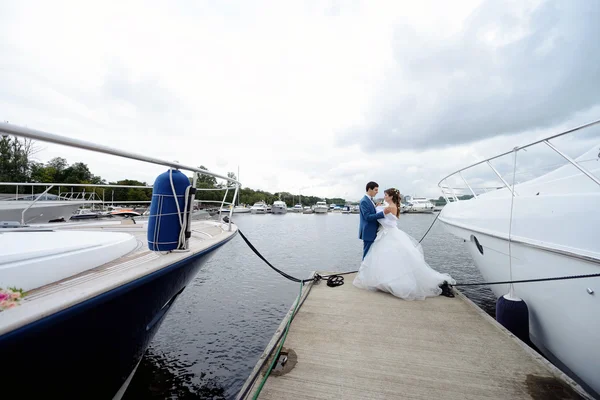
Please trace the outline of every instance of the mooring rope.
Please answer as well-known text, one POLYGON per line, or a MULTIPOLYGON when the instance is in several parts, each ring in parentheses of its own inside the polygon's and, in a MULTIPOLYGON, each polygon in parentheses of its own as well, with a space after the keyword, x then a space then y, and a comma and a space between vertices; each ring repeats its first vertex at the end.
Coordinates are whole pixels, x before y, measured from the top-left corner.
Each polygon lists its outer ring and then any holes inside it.
MULTIPOLYGON (((254 253, 270 267, 284 277, 294 282, 305 283, 312 281, 317 282, 326 279, 328 280, 328 286, 339 286, 343 284, 343 275, 346 275, 359 272, 357 270, 333 274, 331 275, 320 275, 316 273, 313 278, 305 279, 296 278, 275 267, 268 261, 238 228, 238 231, 242 238, 254 253)), ((578 279, 600 277, 600 273, 596 273, 592 274, 573 275, 563 276, 531 279, 521 280, 514 280, 490 282, 462 283, 457 283, 450 286, 471 286, 494 285, 504 284, 527 283, 550 281, 578 279)))

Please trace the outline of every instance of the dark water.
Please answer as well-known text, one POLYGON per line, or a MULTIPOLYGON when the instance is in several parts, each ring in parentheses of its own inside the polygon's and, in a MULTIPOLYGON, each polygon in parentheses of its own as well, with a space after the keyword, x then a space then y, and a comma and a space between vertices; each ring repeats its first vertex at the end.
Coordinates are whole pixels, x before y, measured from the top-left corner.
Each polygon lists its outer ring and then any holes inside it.
MULTIPOLYGON (((286 280, 263 263, 238 236, 218 251, 181 295, 160 328, 127 391, 125 399, 227 399, 234 398, 242 386, 283 317, 298 294, 299 284, 286 280)), ((308 215, 289 213, 285 215, 234 215, 234 221, 260 252, 275 266, 296 277, 305 278, 314 270, 347 271, 358 269, 362 254, 362 244, 357 235, 359 216, 354 214, 308 215)), ((462 241, 446 233, 441 223, 437 222, 422 243, 426 259, 430 266, 442 272, 450 273, 457 282, 478 282, 483 280, 463 246, 462 241)), ((417 239, 421 239, 436 215, 405 215, 401 217, 399 227, 417 239)), ((490 314, 494 313, 495 298, 488 288, 470 287, 461 290, 472 300, 490 314)))

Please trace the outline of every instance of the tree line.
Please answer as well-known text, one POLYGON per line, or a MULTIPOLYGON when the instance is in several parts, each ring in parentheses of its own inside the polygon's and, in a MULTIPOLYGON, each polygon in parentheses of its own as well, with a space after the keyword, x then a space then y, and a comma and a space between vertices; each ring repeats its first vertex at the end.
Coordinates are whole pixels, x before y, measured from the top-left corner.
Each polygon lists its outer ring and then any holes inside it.
MULTIPOLYGON (((60 187, 52 188, 48 193, 59 195, 68 192, 85 192, 89 196, 92 192, 96 193, 97 199, 103 199, 107 201, 150 201, 152 196, 152 190, 140 188, 117 188, 69 187, 68 183, 79 184, 98 184, 136 186, 148 186, 147 182, 128 179, 108 182, 100 176, 93 174, 85 163, 79 162, 69 164, 65 158, 56 157, 45 163, 34 161, 31 157, 40 150, 35 147, 35 142, 29 139, 21 139, 7 135, 0 138, 0 182, 57 183, 62 183, 60 187)), ((236 204, 252 204, 261 201, 271 204, 279 199, 291 207, 300 202, 300 195, 287 192, 272 193, 265 191, 241 187, 236 204)), ((199 200, 219 202, 223 200, 226 185, 224 180, 218 180, 210 175, 200 174, 197 181, 196 187, 200 189, 195 196, 199 200)), ((327 198, 312 196, 302 196, 301 201, 304 206, 314 205, 318 201, 343 205, 347 202, 342 198, 327 198)), ((31 194, 32 186, 21 185, 18 189, 13 186, 0 186, 0 193, 8 193, 31 194)), ((235 191, 231 188, 227 193, 226 201, 231 202, 235 191)), ((38 187, 33 190, 38 194, 46 188, 38 187)), ((229 172, 227 176, 236 179, 234 172, 229 172)), ((202 165, 198 167, 207 170, 202 165)))

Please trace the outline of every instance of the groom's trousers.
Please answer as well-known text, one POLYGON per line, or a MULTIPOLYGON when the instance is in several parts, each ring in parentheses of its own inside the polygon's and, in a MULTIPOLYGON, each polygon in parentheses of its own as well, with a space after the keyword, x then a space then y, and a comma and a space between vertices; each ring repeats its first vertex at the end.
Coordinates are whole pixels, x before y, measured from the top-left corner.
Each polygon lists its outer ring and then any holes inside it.
POLYGON ((363 261, 373 243, 373 241, 363 241, 363 261))

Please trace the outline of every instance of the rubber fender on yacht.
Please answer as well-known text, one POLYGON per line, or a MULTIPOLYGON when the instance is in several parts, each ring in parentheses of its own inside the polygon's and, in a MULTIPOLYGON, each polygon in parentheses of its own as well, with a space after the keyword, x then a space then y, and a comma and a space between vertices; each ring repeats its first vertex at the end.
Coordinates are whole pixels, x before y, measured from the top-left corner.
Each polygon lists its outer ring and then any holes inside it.
POLYGON ((527 304, 522 299, 514 298, 506 295, 499 298, 496 303, 496 320, 507 329, 525 343, 530 344, 529 333, 529 317, 527 304))
POLYGON ((148 223, 147 237, 149 249, 153 251, 170 251, 178 248, 181 229, 180 216, 177 209, 176 200, 179 204, 179 210, 183 218, 186 214, 185 205, 186 203, 185 198, 186 190, 190 183, 188 177, 183 173, 178 170, 173 169, 165 172, 158 176, 154 183, 148 223), (172 173, 172 177, 173 185, 171 185, 170 173, 172 173), (173 193, 173 186, 175 188, 176 198, 173 193))

